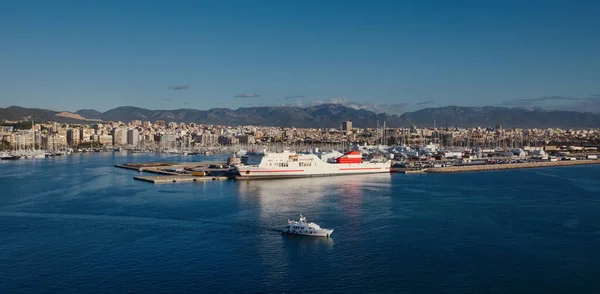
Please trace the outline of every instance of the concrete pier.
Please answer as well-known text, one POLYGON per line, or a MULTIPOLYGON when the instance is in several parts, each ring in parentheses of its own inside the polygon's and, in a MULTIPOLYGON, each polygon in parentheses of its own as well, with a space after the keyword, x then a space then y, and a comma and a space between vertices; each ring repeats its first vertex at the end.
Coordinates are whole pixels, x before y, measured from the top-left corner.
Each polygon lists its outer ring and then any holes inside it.
POLYGON ((226 165, 225 161, 204 161, 202 162, 191 162, 175 163, 161 162, 139 163, 135 163, 115 164, 114 167, 133 170, 164 175, 180 175, 182 174, 173 170, 192 169, 209 173, 218 174, 222 174, 230 170, 227 168, 211 168, 211 166, 217 167, 226 165))
POLYGON ((139 171, 140 175, 135 177, 133 179, 157 184, 164 183, 191 182, 199 182, 219 180, 228 180, 231 173, 229 168, 224 168, 226 162, 216 161, 205 161, 201 162, 189 162, 177 163, 161 162, 137 163, 115 164, 115 167, 139 171), (160 175, 158 176, 147 176, 141 175, 143 173, 152 173, 160 175))
POLYGON ((473 165, 453 166, 434 168, 430 168, 426 169, 426 173, 444 173, 467 172, 481 171, 500 170, 515 169, 530 168, 553 167, 566 166, 583 165, 596 164, 600 164, 600 160, 563 160, 559 161, 552 162, 548 161, 538 162, 521 163, 499 164, 473 165))
POLYGON ((392 167, 390 172, 393 173, 413 174, 425 173, 425 169, 417 168, 396 168, 392 167))
POLYGON ((172 183, 183 182, 200 182, 211 181, 224 180, 228 180, 228 177, 218 176, 213 177, 209 176, 199 177, 187 175, 180 175, 176 176, 135 176, 134 179, 136 180, 148 182, 156 184, 172 183))

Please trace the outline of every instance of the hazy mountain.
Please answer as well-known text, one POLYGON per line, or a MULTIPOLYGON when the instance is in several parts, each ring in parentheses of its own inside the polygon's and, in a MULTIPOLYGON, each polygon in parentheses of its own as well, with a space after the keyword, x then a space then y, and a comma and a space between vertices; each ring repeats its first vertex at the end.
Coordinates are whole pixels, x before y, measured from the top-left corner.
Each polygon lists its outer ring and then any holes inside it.
POLYGON ((28 119, 27 117, 31 117, 35 122, 46 122, 51 121, 71 123, 81 122, 81 120, 75 119, 71 117, 67 116, 57 116, 57 114, 65 115, 60 112, 50 110, 33 108, 25 108, 17 106, 12 106, 7 108, 0 108, 0 120, 5 120, 16 121, 28 119))
POLYGON ((435 124, 439 127, 449 126, 464 127, 480 126, 484 127, 500 125, 506 128, 545 128, 549 127, 570 128, 585 128, 600 127, 600 114, 586 113, 571 111, 548 111, 539 109, 529 110, 522 108, 488 107, 468 107, 448 106, 437 108, 429 108, 403 114, 401 117, 404 123, 413 124, 417 126, 433 126, 435 119, 435 124))
MULTIPOLYGON (((100 119, 106 121, 119 121, 126 122, 134 120, 153 121, 160 120, 189 123, 229 125, 268 125, 290 127, 324 127, 339 128, 343 120, 351 120, 356 127, 373 127, 386 121, 387 126, 392 127, 410 126, 427 127, 438 126, 470 127, 474 126, 489 127, 500 125, 506 128, 545 128, 550 127, 575 128, 600 127, 600 114, 569 111, 545 111, 540 109, 528 110, 521 108, 487 107, 463 107, 451 106, 436 108, 429 108, 398 115, 377 114, 363 109, 356 109, 337 104, 322 104, 305 108, 288 106, 276 107, 272 106, 240 108, 236 110, 224 108, 217 108, 206 110, 185 109, 167 110, 152 110, 129 106, 114 108, 103 113, 92 109, 80 110, 74 113, 88 119, 100 119)), ((79 122, 84 124, 85 121, 56 115, 60 112, 41 109, 32 109, 13 106, 5 109, 0 108, 0 119, 19 120, 31 115, 36 121, 79 122)))
POLYGON ((29 116, 34 116, 34 119, 42 121, 47 121, 53 119, 58 112, 49 110, 32 108, 25 108, 17 106, 13 106, 6 108, 0 108, 0 119, 9 120, 22 120, 29 116))
POLYGON ((77 111, 74 113, 80 115, 83 117, 89 119, 101 119, 103 114, 103 113, 93 109, 82 109, 77 111))

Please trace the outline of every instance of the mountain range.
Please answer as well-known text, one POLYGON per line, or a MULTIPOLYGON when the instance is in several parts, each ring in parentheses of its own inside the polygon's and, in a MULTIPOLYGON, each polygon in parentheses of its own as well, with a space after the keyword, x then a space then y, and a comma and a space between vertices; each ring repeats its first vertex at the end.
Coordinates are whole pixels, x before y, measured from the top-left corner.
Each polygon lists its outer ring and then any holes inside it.
POLYGON ((451 106, 423 109, 398 115, 379 114, 363 109, 355 109, 339 104, 322 104, 309 107, 275 106, 240 108, 234 110, 226 108, 217 108, 206 110, 187 109, 165 110, 150 110, 142 108, 127 106, 115 108, 102 113, 92 109, 84 109, 74 112, 59 111, 13 106, 6 108, 0 108, 0 120, 21 120, 28 116, 39 122, 54 121, 68 123, 89 123, 93 121, 117 121, 128 122, 133 120, 152 121, 160 120, 191 123, 222 125, 253 125, 291 127, 339 128, 342 121, 351 120, 354 127, 374 127, 385 121, 388 127, 430 127, 434 126, 441 127, 493 127, 499 124, 505 128, 600 128, 600 114, 584 112, 566 111, 549 111, 538 109, 531 110, 520 108, 492 107, 467 107, 451 106))

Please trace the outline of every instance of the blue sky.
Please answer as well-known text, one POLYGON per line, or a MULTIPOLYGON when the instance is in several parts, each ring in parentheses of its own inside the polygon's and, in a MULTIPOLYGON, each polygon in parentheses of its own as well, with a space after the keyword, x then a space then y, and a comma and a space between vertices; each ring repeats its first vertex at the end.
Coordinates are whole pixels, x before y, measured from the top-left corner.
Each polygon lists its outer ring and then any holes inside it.
POLYGON ((72 111, 88 107, 102 111, 119 106, 130 105, 153 109, 236 107, 286 104, 307 106, 319 103, 332 102, 379 111, 398 113, 422 108, 451 105, 478 106, 488 105, 600 110, 600 1, 333 1, 153 1, 131 0, 120 1, 8 0, 0 3, 0 107, 15 105, 72 111), (185 89, 169 89, 180 85, 190 85, 185 89))

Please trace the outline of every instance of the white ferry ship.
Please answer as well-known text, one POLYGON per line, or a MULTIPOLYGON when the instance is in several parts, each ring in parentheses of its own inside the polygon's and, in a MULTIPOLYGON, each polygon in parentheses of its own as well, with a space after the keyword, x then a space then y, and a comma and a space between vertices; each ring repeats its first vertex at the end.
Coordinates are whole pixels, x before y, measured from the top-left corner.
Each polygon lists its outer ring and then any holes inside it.
POLYGON ((328 176, 379 173, 390 173, 391 161, 387 159, 378 160, 364 161, 360 152, 356 151, 349 152, 339 157, 324 159, 313 153, 305 154, 286 151, 278 153, 271 153, 265 151, 261 152, 249 152, 241 158, 241 164, 235 165, 236 179, 262 179, 328 176))

